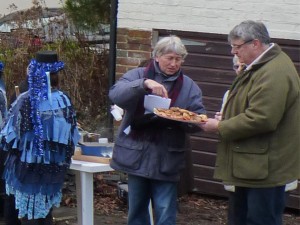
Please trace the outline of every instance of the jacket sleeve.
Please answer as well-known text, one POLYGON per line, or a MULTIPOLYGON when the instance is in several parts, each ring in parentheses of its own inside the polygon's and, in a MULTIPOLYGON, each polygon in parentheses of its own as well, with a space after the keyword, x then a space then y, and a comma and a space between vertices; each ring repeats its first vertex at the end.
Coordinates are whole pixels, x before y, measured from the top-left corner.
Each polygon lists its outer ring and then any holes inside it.
POLYGON ((110 88, 109 93, 109 97, 112 102, 122 108, 126 110, 126 109, 130 109, 135 106, 140 98, 146 94, 147 94, 147 90, 144 87, 143 68, 136 68, 132 70, 131 70, 126 73, 110 88))

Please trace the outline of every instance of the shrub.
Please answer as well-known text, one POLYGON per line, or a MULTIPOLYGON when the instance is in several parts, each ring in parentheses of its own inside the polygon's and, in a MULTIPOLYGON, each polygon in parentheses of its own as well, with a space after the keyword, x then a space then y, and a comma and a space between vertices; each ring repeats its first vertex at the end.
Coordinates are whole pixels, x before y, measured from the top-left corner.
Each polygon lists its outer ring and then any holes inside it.
POLYGON ((103 126, 106 126, 107 110, 108 74, 108 51, 105 41, 86 40, 85 36, 76 31, 76 35, 71 34, 72 27, 62 11, 59 15, 56 10, 55 12, 58 16, 45 22, 42 18, 46 11, 49 15, 50 12, 36 4, 30 9, 23 12, 16 12, 9 21, 14 27, 10 33, 1 33, 0 60, 5 63, 4 78, 6 85, 8 101, 9 103, 14 91, 14 86, 19 85, 22 80, 26 79, 26 69, 31 59, 35 57, 36 52, 40 50, 52 50, 57 51, 59 55, 59 59, 65 63, 65 69, 61 72, 61 84, 60 89, 69 95, 76 109, 78 120, 84 130, 97 133, 103 130, 103 126), (34 38, 40 38, 40 44, 34 43, 34 38))

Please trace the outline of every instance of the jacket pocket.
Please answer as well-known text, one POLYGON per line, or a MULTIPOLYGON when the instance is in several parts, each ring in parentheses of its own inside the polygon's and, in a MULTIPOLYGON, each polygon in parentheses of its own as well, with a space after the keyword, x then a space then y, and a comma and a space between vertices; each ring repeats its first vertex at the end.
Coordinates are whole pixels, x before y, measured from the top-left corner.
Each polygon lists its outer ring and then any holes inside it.
POLYGON ((233 176, 237 178, 243 179, 260 180, 264 179, 268 177, 269 165, 269 157, 268 153, 269 145, 269 139, 265 137, 255 137, 250 139, 234 142, 232 146, 233 158, 233 176))
POLYGON ((169 148, 162 156, 160 162, 160 172, 166 175, 174 175, 178 173, 184 168, 185 164, 185 149, 183 148, 169 148))
POLYGON ((141 163, 141 159, 143 156, 144 151, 143 150, 143 143, 140 141, 132 140, 131 138, 121 137, 116 140, 113 151, 112 159, 118 164, 127 168, 137 170, 135 169, 139 169, 141 163))
POLYGON ((175 128, 171 127, 170 127, 163 130, 161 138, 165 143, 165 148, 166 150, 161 153, 160 162, 160 171, 162 174, 169 175, 173 175, 177 174, 183 169, 185 165, 185 161, 186 135, 182 129, 175 128))

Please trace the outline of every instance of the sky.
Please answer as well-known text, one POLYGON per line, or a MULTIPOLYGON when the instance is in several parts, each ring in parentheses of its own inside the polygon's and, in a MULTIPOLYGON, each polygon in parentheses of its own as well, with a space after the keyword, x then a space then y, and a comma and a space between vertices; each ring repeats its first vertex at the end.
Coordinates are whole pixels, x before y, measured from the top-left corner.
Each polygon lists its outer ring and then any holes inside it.
MULTIPOLYGON (((32 0, 1 0, 0 14, 0 18, 5 15, 7 15, 11 13, 17 11, 15 10, 11 11, 10 5, 14 4, 15 5, 17 6, 17 10, 20 10, 27 9, 33 6, 32 0)), ((36 0, 43 6, 50 7, 48 8, 57 7, 61 7, 62 5, 63 0, 36 0)))

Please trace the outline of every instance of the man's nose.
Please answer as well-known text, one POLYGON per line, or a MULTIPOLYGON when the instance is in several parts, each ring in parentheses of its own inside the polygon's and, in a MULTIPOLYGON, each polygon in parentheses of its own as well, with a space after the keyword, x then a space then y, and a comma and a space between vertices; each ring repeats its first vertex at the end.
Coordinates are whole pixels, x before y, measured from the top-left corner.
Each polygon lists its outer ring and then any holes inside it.
POLYGON ((231 53, 232 55, 236 55, 237 51, 235 48, 231 48, 231 53))
POLYGON ((172 59, 171 61, 171 65, 174 66, 177 64, 177 60, 176 59, 172 59))

